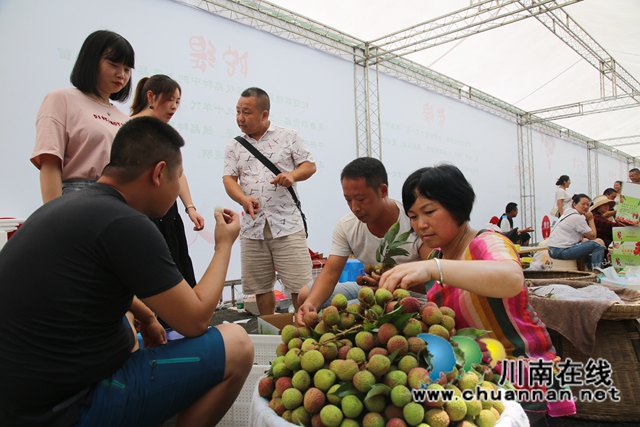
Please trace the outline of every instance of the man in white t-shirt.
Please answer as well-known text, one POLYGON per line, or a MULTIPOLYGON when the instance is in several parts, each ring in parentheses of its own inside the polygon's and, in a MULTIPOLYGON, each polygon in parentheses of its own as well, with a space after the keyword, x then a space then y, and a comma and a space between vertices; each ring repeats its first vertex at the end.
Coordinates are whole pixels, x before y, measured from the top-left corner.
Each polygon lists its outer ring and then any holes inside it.
MULTIPOLYGON (((335 294, 344 294, 348 300, 355 299, 360 288, 355 282, 337 283, 351 253, 364 264, 376 264, 376 250, 390 227, 400 220, 400 234, 412 229, 401 202, 388 198, 388 180, 385 167, 379 160, 368 157, 352 160, 342 171, 341 180, 344 196, 352 213, 341 218, 334 229, 330 254, 320 274, 315 281, 312 288, 305 286, 301 289, 298 295, 299 308, 297 312, 297 324, 304 325, 303 317, 306 313, 317 310, 329 303, 335 294)), ((402 247, 409 252, 408 256, 393 257, 398 264, 427 258, 431 250, 414 235, 410 235, 408 244, 402 247)), ((369 285, 377 286, 377 279, 364 276, 363 280, 369 285)), ((424 295, 424 288, 414 289, 424 295)))

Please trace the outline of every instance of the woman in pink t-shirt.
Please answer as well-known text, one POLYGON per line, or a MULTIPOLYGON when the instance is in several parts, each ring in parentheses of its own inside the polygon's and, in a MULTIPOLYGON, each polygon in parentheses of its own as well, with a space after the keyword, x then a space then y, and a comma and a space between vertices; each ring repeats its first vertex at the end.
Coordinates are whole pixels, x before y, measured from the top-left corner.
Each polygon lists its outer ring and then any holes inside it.
MULTIPOLYGON (((149 78, 142 78, 137 85, 133 102, 131 107, 132 119, 143 116, 150 116, 155 117, 165 122, 169 122, 175 113, 179 105, 181 97, 181 87, 176 81, 165 75, 155 75, 149 78)), ((184 227, 176 201, 163 218, 152 218, 162 233, 168 245, 175 263, 187 282, 193 287, 197 284, 191 260, 189 256, 184 227)), ((192 200, 185 174, 180 177, 181 190, 179 196, 191 221, 194 225, 194 230, 198 231, 204 229, 204 218, 197 212, 192 200)))
POLYGON ((116 132, 128 119, 127 115, 111 104, 110 99, 121 102, 127 100, 131 91, 130 75, 134 65, 134 50, 128 41, 112 31, 100 30, 89 35, 83 44, 71 74, 71 82, 75 88, 57 89, 47 94, 40 108, 36 121, 36 144, 30 160, 40 171, 40 180, 43 203, 64 194, 80 189, 98 179, 109 160, 111 145, 116 132))

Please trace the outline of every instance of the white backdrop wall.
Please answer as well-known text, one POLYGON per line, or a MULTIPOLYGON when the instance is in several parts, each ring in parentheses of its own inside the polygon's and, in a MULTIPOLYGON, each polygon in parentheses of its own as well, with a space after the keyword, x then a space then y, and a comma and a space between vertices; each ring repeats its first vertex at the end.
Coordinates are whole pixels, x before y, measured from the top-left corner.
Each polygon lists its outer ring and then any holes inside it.
POLYGON ((627 166, 627 162, 606 155, 598 152, 599 194, 602 194, 605 189, 613 187, 615 181, 619 180, 624 182, 628 180, 628 170, 631 168, 627 166))
POLYGON ((588 174, 589 170, 587 158, 587 149, 583 147, 564 140, 534 131, 533 134, 536 206, 536 224, 532 225, 536 230, 538 241, 542 239, 540 231, 542 220, 545 215, 549 216, 550 211, 555 202, 556 181, 562 175, 568 175, 571 180, 571 185, 567 191, 571 194, 583 193, 588 194, 588 174))
MULTIPOLYGON (((188 218, 183 214, 197 277, 201 276, 213 253, 213 209, 217 205, 239 208, 226 194, 221 181, 224 149, 227 142, 240 132, 235 123, 235 106, 241 91, 250 86, 262 87, 270 94, 272 102, 271 115, 272 122, 298 130, 317 162, 318 171, 309 181, 300 183, 298 188, 310 226, 309 246, 314 250, 328 252, 332 227, 347 210, 339 185, 339 174, 342 167, 355 156, 355 138, 353 84, 353 64, 175 2, 162 0, 69 0, 24 2, 16 0, 5 0, 0 3, 0 53, 4 59, 0 68, 0 77, 6 81, 0 124, 3 130, 0 175, 0 216, 25 217, 41 205, 38 172, 29 162, 35 139, 35 118, 40 104, 46 93, 57 88, 70 86, 69 76, 82 43, 88 34, 98 29, 109 29, 126 37, 136 50, 136 67, 132 77, 134 86, 141 77, 159 73, 169 74, 182 85, 182 103, 171 123, 185 138, 186 144, 183 150, 184 166, 195 205, 206 220, 206 229, 199 233, 192 232, 188 218), (206 54, 200 59, 197 55, 201 50, 206 54)), ((237 243, 228 274, 229 279, 240 278, 239 247, 237 243)), ((130 101, 125 105, 116 104, 121 110, 128 112, 130 101)))
POLYGON ((382 148, 383 158, 389 172, 391 195, 400 199, 402 183, 409 174, 419 168, 445 162, 451 163, 460 168, 473 187, 476 194, 476 201, 470 218, 474 227, 484 227, 493 215, 500 216, 509 201, 519 202, 518 160, 516 128, 515 124, 447 97, 408 84, 392 77, 381 75, 380 79, 382 135, 382 148))
MULTIPOLYGON (((26 217, 41 205, 38 172, 29 162, 35 138, 35 116, 47 91, 70 86, 69 75, 85 36, 98 29, 110 29, 128 38, 136 52, 136 67, 132 77, 134 85, 141 77, 159 73, 169 74, 183 86, 182 105, 171 123, 187 140, 182 154, 194 202, 207 221, 204 232, 194 233, 186 216, 187 235, 197 278, 202 274, 212 256, 213 207, 221 205, 239 209, 225 194, 221 181, 224 147, 239 132, 235 123, 235 107, 240 91, 250 86, 260 86, 272 95, 271 119, 274 123, 298 130, 317 161, 318 173, 298 187, 309 222, 309 247, 328 254, 333 226, 348 211, 339 182, 340 170, 356 156, 353 74, 354 64, 169 0, 33 0, 27 3, 17 0, 0 1, 0 78, 4 80, 0 119, 2 130, 0 165, 0 216, 26 217)), ((389 173, 391 196, 399 200, 402 182, 415 169, 447 161, 459 166, 473 185, 478 197, 472 214, 472 225, 482 228, 493 215, 500 215, 508 201, 519 202, 519 173, 515 124, 454 100, 384 75, 381 76, 382 157, 389 173)), ((539 223, 552 204, 556 178, 563 173, 572 176, 572 191, 587 191, 586 150, 562 140, 535 133, 536 203, 539 223)), ((600 157, 601 183, 626 178, 626 166, 617 160, 600 157)), ((239 248, 236 244, 227 278, 240 278, 239 248)), ((130 102, 119 107, 127 113, 130 102)))

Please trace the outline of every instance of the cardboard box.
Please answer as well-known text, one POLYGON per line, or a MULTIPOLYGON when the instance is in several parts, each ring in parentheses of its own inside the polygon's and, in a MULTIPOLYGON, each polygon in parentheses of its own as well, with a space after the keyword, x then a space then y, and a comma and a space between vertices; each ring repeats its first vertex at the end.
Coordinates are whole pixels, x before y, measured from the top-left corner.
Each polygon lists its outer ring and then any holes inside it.
POLYGON ((628 183, 624 183, 620 195, 620 201, 617 207, 616 216, 616 221, 631 226, 637 226, 640 222, 640 184, 628 183))
POLYGON ((613 227, 613 240, 611 260, 614 267, 618 268, 636 266, 640 266, 640 227, 613 227))
POLYGON ((258 334, 275 335, 280 335, 282 329, 287 325, 296 325, 295 322, 294 315, 290 313, 286 313, 282 314, 266 315, 258 317, 258 334))

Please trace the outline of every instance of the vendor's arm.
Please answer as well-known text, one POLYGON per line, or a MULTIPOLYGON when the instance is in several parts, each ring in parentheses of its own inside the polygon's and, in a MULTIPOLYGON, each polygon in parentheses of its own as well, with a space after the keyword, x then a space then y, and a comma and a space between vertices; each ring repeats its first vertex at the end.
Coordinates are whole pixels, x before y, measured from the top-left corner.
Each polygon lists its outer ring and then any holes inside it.
POLYGON ((196 210, 192 200, 187 179, 184 173, 180 176, 180 184, 181 186, 179 196, 186 209, 190 219, 194 225, 194 231, 201 231, 204 227, 204 219, 196 210))
POLYGON ((594 223, 593 214, 590 212, 586 212, 584 216, 587 222, 587 224, 590 229, 590 231, 582 234, 584 237, 590 240, 593 240, 597 238, 597 230, 594 223))
POLYGON ((309 178, 315 173, 317 169, 315 164, 310 162, 302 162, 297 168, 292 171, 288 173, 281 173, 276 176, 270 183, 276 185, 280 185, 285 187, 289 187, 295 182, 307 180, 309 178))
POLYGON ((216 222, 214 255, 207 269, 198 284, 192 289, 184 279, 177 285, 159 294, 143 299, 144 303, 175 330, 186 337, 196 337, 207 331, 213 314, 222 294, 231 253, 232 246, 240 231, 240 221, 238 215, 232 211, 225 208, 224 215, 218 211, 214 213, 216 222))
MULTIPOLYGON (((618 210, 612 210, 608 211, 603 214, 602 213, 602 217, 607 218, 613 217, 616 215, 617 211, 618 210)), ((621 226, 617 224, 616 224, 615 226, 621 226)))
MULTIPOLYGON (((518 262, 514 260, 439 260, 441 266, 444 283, 482 296, 497 298, 510 298, 521 292, 524 281, 522 269, 518 262)), ((420 261, 399 265, 383 274, 379 284, 380 288, 385 288, 392 292, 397 288, 410 288, 419 284, 424 284, 432 279, 440 281, 440 274, 435 259, 426 261, 420 261)))
POLYGON ((332 294, 349 257, 330 255, 323 267, 321 272, 314 282, 309 295, 303 304, 299 308, 296 317, 297 323, 304 326, 303 318, 306 313, 318 311, 321 306, 332 294))
POLYGON ((46 203, 51 200, 62 195, 62 180, 61 161, 59 157, 51 154, 40 154, 40 183, 43 203, 46 203))
POLYGON ((140 332, 143 338, 144 347, 155 347, 166 343, 166 333, 164 328, 157 320, 155 315, 144 303, 134 296, 130 310, 134 316, 140 323, 140 332))
POLYGON ((255 216, 260 208, 258 200, 252 197, 245 195, 238 183, 238 177, 236 176, 225 175, 223 178, 223 183, 228 196, 242 206, 245 213, 251 214, 252 219, 255 219, 255 216))

